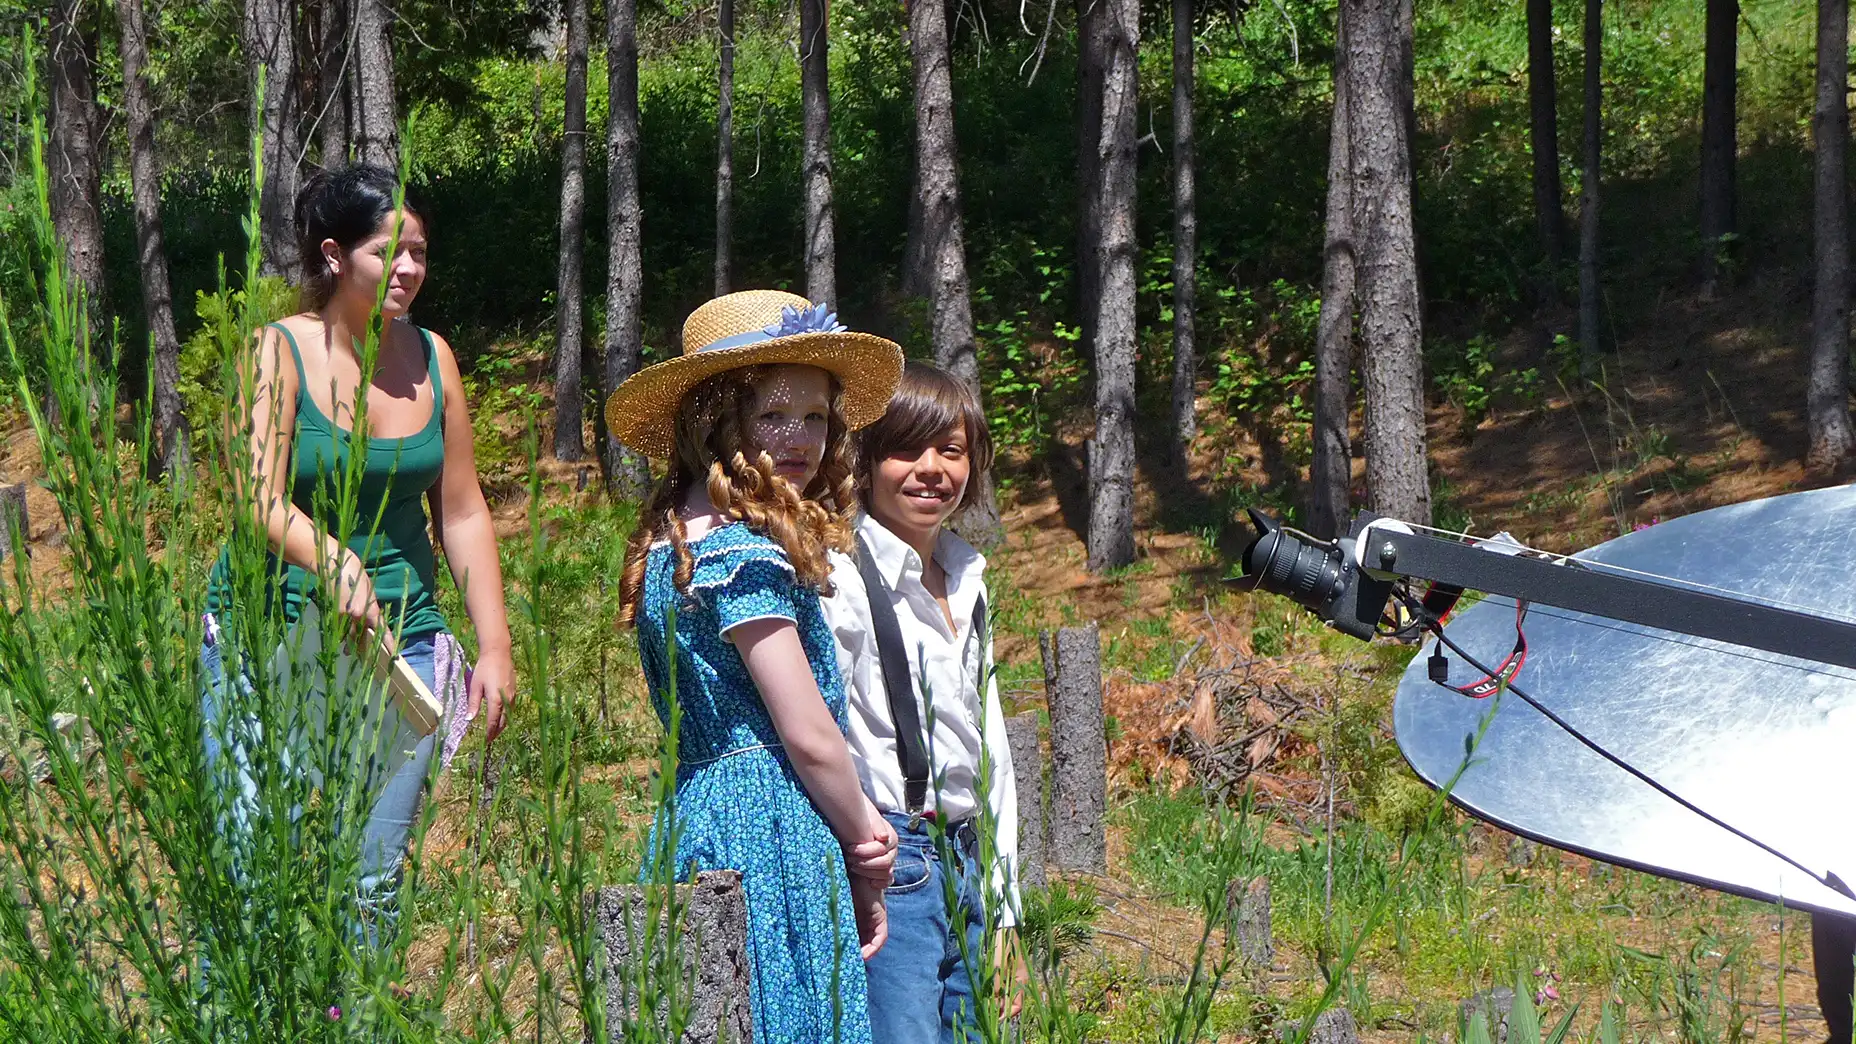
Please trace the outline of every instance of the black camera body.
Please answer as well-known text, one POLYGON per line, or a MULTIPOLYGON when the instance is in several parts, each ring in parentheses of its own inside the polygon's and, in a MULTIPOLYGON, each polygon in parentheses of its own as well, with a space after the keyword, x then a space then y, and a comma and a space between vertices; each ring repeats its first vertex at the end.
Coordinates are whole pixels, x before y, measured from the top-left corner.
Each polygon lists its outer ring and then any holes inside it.
POLYGON ((1318 544, 1286 529, 1254 508, 1248 512, 1258 535, 1243 553, 1244 574, 1260 589, 1284 596, 1308 608, 1335 629, 1364 641, 1371 641, 1392 591, 1393 579, 1376 577, 1360 567, 1355 547, 1378 516, 1362 510, 1354 519, 1348 535, 1330 545, 1318 544))

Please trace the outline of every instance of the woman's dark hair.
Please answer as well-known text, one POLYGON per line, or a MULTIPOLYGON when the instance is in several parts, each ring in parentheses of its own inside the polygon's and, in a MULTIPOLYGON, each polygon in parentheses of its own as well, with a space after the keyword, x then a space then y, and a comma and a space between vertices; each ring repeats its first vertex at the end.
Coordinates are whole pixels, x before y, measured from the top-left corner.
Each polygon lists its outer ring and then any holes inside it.
POLYGON ((956 515, 968 508, 981 486, 980 477, 990 469, 994 458, 994 446, 980 402, 972 389, 948 372, 925 362, 907 361, 898 387, 882 417, 856 433, 855 471, 858 489, 868 489, 877 463, 898 452, 918 453, 956 426, 961 426, 966 434, 971 472, 956 515))
MULTIPOLYGON (((294 216, 304 281, 302 290, 305 306, 312 310, 325 306, 334 294, 335 277, 320 249, 324 240, 334 240, 345 254, 375 234, 384 219, 393 212, 400 181, 392 170, 378 165, 359 163, 318 172, 300 191, 295 203, 294 216)), ((430 222, 409 191, 403 199, 402 210, 419 218, 429 234, 430 222)))

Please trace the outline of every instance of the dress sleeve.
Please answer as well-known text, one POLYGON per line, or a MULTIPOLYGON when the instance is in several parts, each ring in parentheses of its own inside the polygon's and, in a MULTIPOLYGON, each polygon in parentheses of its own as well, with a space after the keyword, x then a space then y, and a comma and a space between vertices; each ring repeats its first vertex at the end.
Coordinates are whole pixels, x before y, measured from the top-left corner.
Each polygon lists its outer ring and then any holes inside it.
POLYGON ((736 627, 755 620, 780 619, 796 622, 795 573, 782 548, 770 541, 760 541, 717 551, 697 558, 691 582, 691 591, 715 608, 720 632, 726 636, 736 627))

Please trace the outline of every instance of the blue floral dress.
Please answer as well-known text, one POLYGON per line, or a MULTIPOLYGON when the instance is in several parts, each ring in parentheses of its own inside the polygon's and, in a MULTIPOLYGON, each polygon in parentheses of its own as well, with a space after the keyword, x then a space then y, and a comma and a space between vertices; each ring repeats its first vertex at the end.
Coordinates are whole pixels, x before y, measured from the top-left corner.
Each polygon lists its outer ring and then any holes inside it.
POLYGON ((675 557, 668 542, 650 548, 637 631, 642 664, 656 712, 667 725, 669 671, 666 622, 675 605, 676 699, 679 705, 677 808, 681 829, 676 854, 679 868, 734 869, 742 873, 749 915, 748 947, 755 1040, 769 1044, 870 1044, 866 980, 840 845, 804 791, 740 654, 724 633, 747 620, 778 618, 794 622, 823 697, 842 730, 845 726, 845 697, 831 633, 824 620, 817 593, 799 586, 782 546, 737 522, 706 533, 689 544, 695 566, 688 593, 678 592, 673 581, 675 557))

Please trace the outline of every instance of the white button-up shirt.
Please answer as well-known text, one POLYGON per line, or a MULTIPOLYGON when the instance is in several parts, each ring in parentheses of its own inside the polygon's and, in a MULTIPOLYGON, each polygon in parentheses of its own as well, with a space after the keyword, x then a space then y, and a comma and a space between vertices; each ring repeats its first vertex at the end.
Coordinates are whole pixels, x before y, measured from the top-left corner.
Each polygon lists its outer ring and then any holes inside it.
MULTIPOLYGON (((991 669, 990 633, 983 647, 972 624, 976 603, 984 594, 984 556, 956 534, 943 529, 933 553, 947 576, 947 600, 953 628, 924 584, 924 564, 914 549, 869 515, 860 517, 857 531, 870 550, 876 568, 891 588, 890 597, 908 659, 920 723, 926 729, 931 719, 920 692, 924 676, 933 702, 932 734, 928 746, 932 769, 926 804, 950 823, 974 815, 979 807, 982 751, 989 769, 988 805, 996 824, 993 884, 1000 926, 1014 926, 1019 903, 1017 880, 1017 789, 1001 705, 991 669), (987 674, 983 700, 977 689, 983 666, 987 674)), ((881 811, 907 813, 903 772, 866 589, 854 557, 832 553, 834 596, 823 600, 825 619, 833 630, 848 697, 848 743, 865 792, 881 811)))

